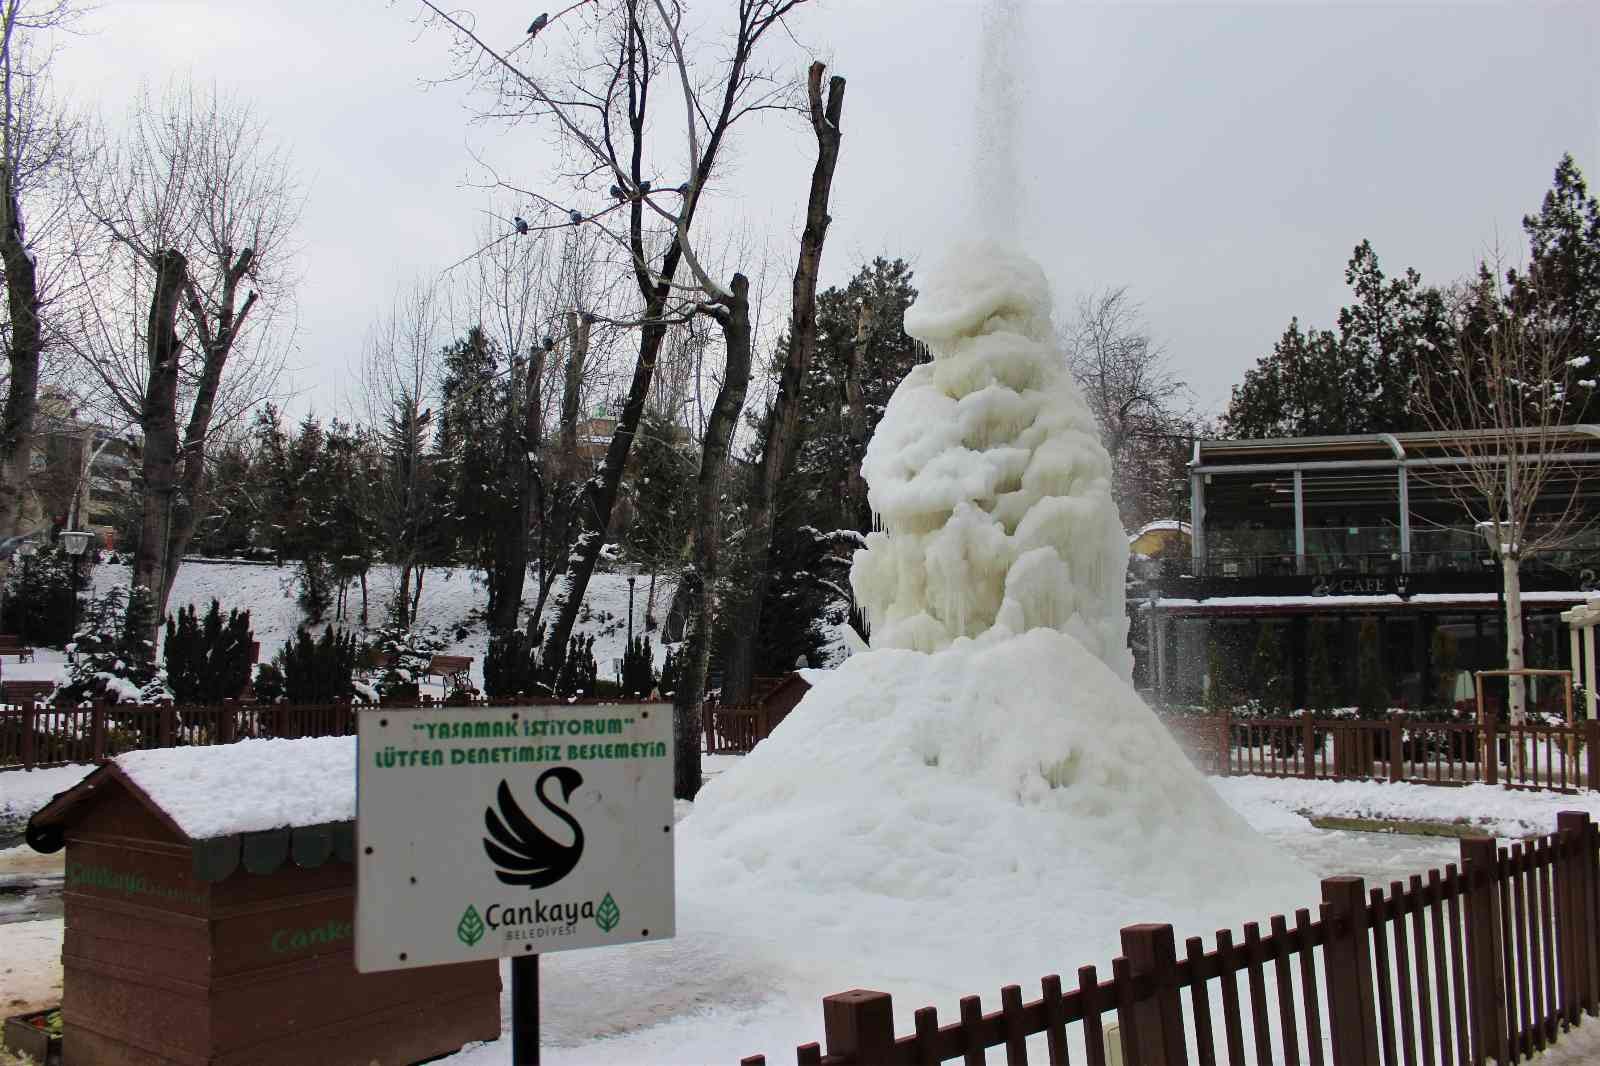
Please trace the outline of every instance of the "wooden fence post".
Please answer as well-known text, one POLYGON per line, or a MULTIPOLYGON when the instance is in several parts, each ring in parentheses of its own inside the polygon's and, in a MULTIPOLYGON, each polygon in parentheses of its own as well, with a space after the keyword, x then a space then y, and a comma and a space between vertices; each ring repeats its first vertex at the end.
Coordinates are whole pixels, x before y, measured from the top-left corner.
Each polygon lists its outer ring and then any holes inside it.
POLYGON ((1403 781, 1404 741, 1404 733, 1402 721, 1391 714, 1389 729, 1388 776, 1391 783, 1403 781))
POLYGON ((106 757, 107 738, 106 733, 106 702, 102 694, 92 701, 90 716, 90 730, 92 761, 99 762, 106 757))
POLYGON ((1480 704, 1478 723, 1479 750, 1480 754, 1479 766, 1480 782, 1491 785, 1499 783, 1498 760, 1498 731, 1494 723, 1484 712, 1480 704))
POLYGON ((238 715, 238 701, 233 698, 224 698, 215 733, 216 743, 223 745, 234 743, 237 739, 238 715))
POLYGON ((1463 878, 1467 891, 1464 919, 1467 943, 1467 984, 1470 989, 1470 1024, 1473 1046, 1472 1063, 1480 1064, 1490 1057, 1504 1063, 1508 1059, 1506 1007, 1503 962, 1503 931, 1500 918, 1497 846, 1493 837, 1471 837, 1460 840, 1463 878))
POLYGON ((1308 779, 1316 778, 1314 752, 1316 737, 1312 719, 1309 714, 1303 721, 1302 730, 1302 750, 1303 756, 1302 777, 1308 779))
POLYGON ((21 705, 21 749, 20 754, 23 768, 31 770, 36 760, 35 734, 37 717, 34 701, 31 697, 24 699, 21 705))
POLYGON ((176 711, 174 706, 169 703, 160 707, 158 711, 158 735, 157 740, 159 748, 172 748, 175 744, 176 720, 176 711))
POLYGON ((893 1062, 895 1057, 895 1042, 891 995, 861 988, 824 997, 823 1006, 826 1054, 830 1057, 839 1056, 842 1062, 867 1066, 893 1062))
POLYGON ((1596 936, 1600 934, 1595 925, 1594 900, 1596 870, 1589 813, 1580 811, 1558 812, 1557 827, 1569 855, 1557 866, 1556 875, 1567 883, 1555 886, 1558 911, 1566 920, 1571 935, 1560 935, 1559 942, 1568 946, 1571 983, 1573 1021, 1579 1009, 1593 1016, 1600 1012, 1596 996, 1596 936))
POLYGON ((1224 710, 1219 719, 1218 775, 1226 777, 1231 775, 1231 753, 1232 749, 1231 716, 1228 711, 1224 710))
POLYGON ((1177 964, 1173 926, 1162 924, 1141 924, 1122 928, 1121 933, 1122 953, 1128 959, 1134 978, 1148 978, 1153 986, 1152 997, 1135 1003, 1133 1017, 1138 1032, 1143 1066, 1184 1066, 1188 1064, 1182 1001, 1177 981, 1177 964))
POLYGON ((1358 877, 1333 877, 1322 880, 1323 919, 1327 932, 1324 953, 1333 1059, 1336 1064, 1375 1063, 1379 1061, 1365 887, 1363 879, 1358 877))
POLYGON ((1591 790, 1600 790, 1600 720, 1587 720, 1583 723, 1584 739, 1586 750, 1586 787, 1591 790))

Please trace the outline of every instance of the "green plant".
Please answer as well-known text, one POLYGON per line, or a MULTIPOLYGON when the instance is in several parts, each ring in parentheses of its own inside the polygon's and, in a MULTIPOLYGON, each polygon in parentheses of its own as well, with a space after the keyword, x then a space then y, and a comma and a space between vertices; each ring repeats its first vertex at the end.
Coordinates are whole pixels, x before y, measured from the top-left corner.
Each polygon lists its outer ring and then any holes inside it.
POLYGON ((653 667, 653 650, 651 641, 646 635, 633 638, 623 657, 621 688, 624 695, 633 698, 646 699, 656 686, 657 679, 653 667))
POLYGON ((72 658, 62 696, 73 702, 104 696, 117 703, 158 702, 171 698, 161 669, 157 666, 154 645, 150 637, 155 627, 155 607, 148 589, 141 586, 116 586, 86 602, 78 630, 70 647, 72 658))
POLYGON ((1288 657, 1284 629, 1280 622, 1269 620, 1260 623, 1252 667, 1255 699, 1269 712, 1278 712, 1288 709, 1293 700, 1292 677, 1288 668, 1288 657))
POLYGON ((348 699, 354 694, 354 672, 358 655, 357 641, 353 634, 338 633, 330 624, 320 638, 313 639, 303 626, 273 660, 283 677, 283 699, 292 704, 328 703, 348 699))
POLYGON ((530 618, 526 631, 491 632, 484 661, 484 685, 486 694, 493 698, 549 691, 540 679, 540 651, 544 636, 543 625, 534 626, 530 618))
POLYGON ((1382 663, 1378 622, 1375 618, 1365 618, 1361 623, 1358 639, 1357 684, 1357 706, 1359 716, 1363 718, 1387 718, 1389 699, 1387 679, 1382 663))
POLYGON ((1333 671, 1331 656, 1331 648, 1337 634, 1336 625, 1318 617, 1309 625, 1307 672, 1307 706, 1315 712, 1326 714, 1339 705, 1339 686, 1333 671))
POLYGON ((657 688, 663 697, 671 697, 676 688, 678 673, 678 661, 673 651, 669 648, 663 661, 657 680, 657 688))
POLYGON ((231 610, 224 620, 218 600, 213 599, 202 621, 192 604, 180 609, 176 616, 168 616, 163 650, 168 686, 179 704, 213 704, 238 695, 250 681, 253 634, 250 625, 250 613, 231 610))

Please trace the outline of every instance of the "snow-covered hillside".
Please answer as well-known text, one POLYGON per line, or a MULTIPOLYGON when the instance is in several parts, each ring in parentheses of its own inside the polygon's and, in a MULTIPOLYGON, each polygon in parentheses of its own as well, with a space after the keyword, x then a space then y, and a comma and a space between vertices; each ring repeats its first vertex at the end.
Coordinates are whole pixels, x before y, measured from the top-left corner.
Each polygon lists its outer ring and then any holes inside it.
MULTIPOLYGON (((225 609, 250 609, 255 637, 261 644, 261 661, 268 661, 305 620, 297 601, 296 570, 291 566, 188 561, 180 568, 169 604, 170 612, 190 603, 203 612, 214 597, 225 609)), ((481 686, 487 632, 482 615, 488 597, 483 572, 457 568, 428 570, 417 615, 422 624, 435 626, 448 644, 445 653, 473 656, 473 680, 481 686)), ((633 619, 635 635, 645 634, 646 603, 651 575, 619 570, 593 574, 575 632, 595 637, 594 653, 602 678, 613 679, 627 642, 629 603, 628 576, 635 576, 633 619)), ((373 627, 384 623, 388 615, 382 604, 393 579, 389 567, 378 566, 369 575, 369 617, 373 627)), ((103 563, 93 573, 95 592, 129 582, 129 566, 103 563)), ((677 578, 657 575, 653 610, 656 618, 665 619, 677 578)), ((360 589, 352 586, 346 612, 348 625, 358 625, 360 617, 360 589)), ((658 627, 651 635, 658 666, 665 656, 658 627)), ((524 603, 531 610, 536 597, 536 586, 531 577, 525 586, 524 603)))

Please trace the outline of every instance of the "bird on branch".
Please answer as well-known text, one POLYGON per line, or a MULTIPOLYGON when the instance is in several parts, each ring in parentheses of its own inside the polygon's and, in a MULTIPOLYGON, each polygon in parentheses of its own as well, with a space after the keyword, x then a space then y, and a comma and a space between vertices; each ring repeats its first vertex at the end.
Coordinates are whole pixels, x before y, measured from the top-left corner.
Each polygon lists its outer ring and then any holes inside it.
POLYGON ((534 19, 527 32, 529 36, 536 36, 547 25, 549 18, 548 13, 541 13, 534 19))
POLYGON ((516 231, 519 235, 526 235, 529 231, 529 225, 526 220, 519 216, 515 216, 513 220, 516 231))
POLYGON ((569 210, 569 218, 572 224, 577 225, 583 222, 584 218, 582 212, 576 209, 569 210))

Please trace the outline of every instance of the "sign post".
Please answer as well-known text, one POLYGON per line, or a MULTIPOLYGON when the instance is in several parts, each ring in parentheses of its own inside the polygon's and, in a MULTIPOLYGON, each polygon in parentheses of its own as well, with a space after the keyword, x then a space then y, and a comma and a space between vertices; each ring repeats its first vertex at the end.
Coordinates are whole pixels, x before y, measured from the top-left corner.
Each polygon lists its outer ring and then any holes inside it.
POLYGON ((667 705, 648 703, 372 710, 359 715, 355 961, 358 971, 371 972, 503 957, 512 958, 513 1058, 517 1066, 538 1063, 538 954, 669 938, 674 934, 672 720, 667 705))

